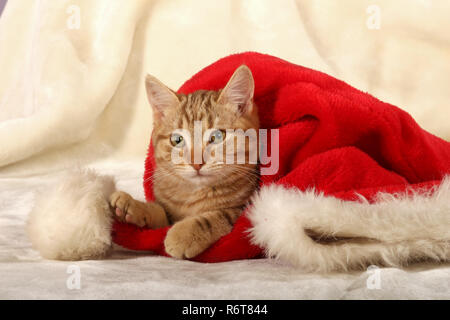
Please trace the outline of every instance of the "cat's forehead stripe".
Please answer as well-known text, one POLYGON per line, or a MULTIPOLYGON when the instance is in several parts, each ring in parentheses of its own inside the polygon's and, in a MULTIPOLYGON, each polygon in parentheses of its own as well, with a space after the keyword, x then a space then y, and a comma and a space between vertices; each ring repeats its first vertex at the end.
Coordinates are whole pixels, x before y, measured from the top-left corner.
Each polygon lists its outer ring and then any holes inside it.
POLYGON ((205 121, 208 127, 213 127, 215 120, 215 115, 213 109, 217 101, 218 92, 201 90, 187 95, 179 95, 180 105, 180 113, 178 117, 177 122, 178 126, 185 128, 193 126, 194 121, 205 121))

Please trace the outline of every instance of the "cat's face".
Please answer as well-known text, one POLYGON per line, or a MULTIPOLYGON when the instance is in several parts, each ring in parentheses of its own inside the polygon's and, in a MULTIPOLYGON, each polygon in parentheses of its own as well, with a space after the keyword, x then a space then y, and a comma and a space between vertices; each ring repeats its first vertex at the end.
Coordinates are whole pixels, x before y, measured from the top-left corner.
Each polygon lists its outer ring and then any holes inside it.
POLYGON ((254 83, 251 71, 245 66, 241 66, 235 72, 224 89, 217 91, 210 91, 200 90, 188 95, 176 94, 152 76, 147 76, 146 83, 147 94, 154 113, 154 128, 152 136, 156 164, 158 171, 154 174, 175 176, 182 181, 188 182, 198 185, 213 185, 225 180, 231 175, 250 176, 255 174, 258 149, 257 144, 259 122, 257 109, 253 101, 254 83), (246 132, 247 138, 241 134, 246 132))

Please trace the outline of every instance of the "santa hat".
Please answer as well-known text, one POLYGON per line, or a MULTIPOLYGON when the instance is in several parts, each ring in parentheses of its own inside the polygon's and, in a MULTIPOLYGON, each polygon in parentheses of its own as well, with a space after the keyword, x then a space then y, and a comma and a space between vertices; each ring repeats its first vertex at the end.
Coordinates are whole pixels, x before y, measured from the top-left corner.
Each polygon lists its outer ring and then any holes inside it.
MULTIPOLYGON (((371 265, 401 265, 423 259, 450 260, 450 179, 445 177, 450 173, 450 143, 425 131, 404 111, 358 90, 341 81, 323 73, 290 63, 272 56, 249 52, 226 57, 205 68, 185 83, 178 92, 188 93, 201 89, 216 90, 223 87, 237 67, 245 63, 251 70, 255 81, 254 99, 259 109, 261 128, 277 129, 278 139, 268 141, 267 150, 276 147, 279 152, 278 169, 275 174, 261 176, 260 190, 235 224, 234 229, 193 260, 203 262, 216 262, 265 256, 275 257, 307 269, 321 271, 342 270, 371 265)), ((163 242, 168 228, 152 230, 115 222, 112 227, 113 242, 132 250, 148 250, 166 256, 163 242)), ((151 144, 145 164, 144 187, 147 201, 154 200, 150 176, 155 166, 151 144)))

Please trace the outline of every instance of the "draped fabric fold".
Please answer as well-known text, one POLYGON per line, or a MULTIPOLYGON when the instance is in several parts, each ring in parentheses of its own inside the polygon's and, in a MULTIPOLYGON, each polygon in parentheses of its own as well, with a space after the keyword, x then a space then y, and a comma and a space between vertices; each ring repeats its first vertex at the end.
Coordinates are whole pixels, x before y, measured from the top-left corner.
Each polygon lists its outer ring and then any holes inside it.
POLYGON ((105 160, 144 157, 151 130, 151 112, 145 97, 143 82, 146 73, 151 73, 175 89, 202 67, 228 54, 246 51, 264 52, 330 74, 358 88, 405 109, 427 130, 449 141, 448 109, 450 74, 450 61, 448 57, 450 21, 447 16, 450 6, 447 1, 379 1, 374 6, 358 0, 350 0, 344 5, 339 1, 318 0, 248 1, 175 1, 45 0, 9 0, 0 19, 0 175, 9 176, 29 174, 70 167, 75 159, 82 164, 105 160))

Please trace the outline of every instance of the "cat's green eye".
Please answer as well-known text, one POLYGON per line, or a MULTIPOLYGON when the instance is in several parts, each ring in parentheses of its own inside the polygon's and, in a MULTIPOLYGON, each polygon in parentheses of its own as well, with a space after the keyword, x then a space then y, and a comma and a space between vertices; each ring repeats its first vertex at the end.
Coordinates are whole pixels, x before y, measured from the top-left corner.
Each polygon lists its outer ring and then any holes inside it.
POLYGON ((226 131, 224 130, 216 130, 212 132, 210 137, 209 142, 214 144, 218 144, 224 141, 226 135, 226 131))
POLYGON ((171 141, 172 146, 179 148, 183 147, 185 143, 183 136, 177 133, 173 133, 170 138, 170 143, 171 141))

